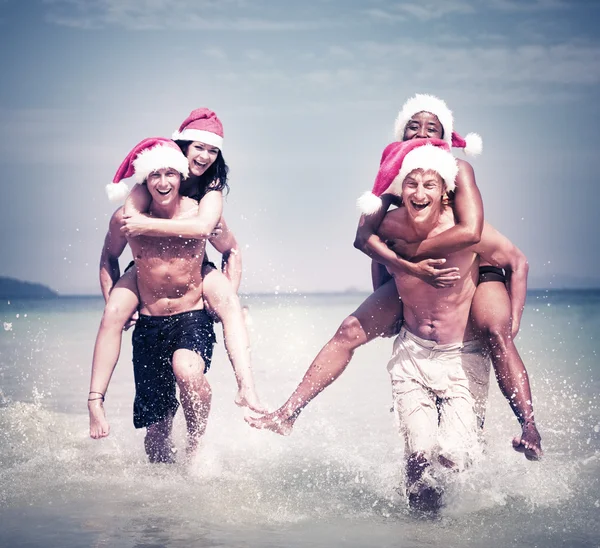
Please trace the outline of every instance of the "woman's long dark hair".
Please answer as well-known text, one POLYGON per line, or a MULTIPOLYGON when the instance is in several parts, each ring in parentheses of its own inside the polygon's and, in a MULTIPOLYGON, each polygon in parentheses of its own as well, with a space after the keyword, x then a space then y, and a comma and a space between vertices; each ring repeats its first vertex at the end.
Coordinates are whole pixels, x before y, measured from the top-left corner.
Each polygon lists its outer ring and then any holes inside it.
MULTIPOLYGON (((192 197, 199 200, 210 190, 216 190, 227 194, 230 188, 227 181, 229 169, 220 149, 216 159, 206 172, 197 179, 197 190, 192 197)), ((179 146, 183 153, 187 158, 187 152, 190 145, 193 141, 183 140, 176 140, 177 145, 179 146)))

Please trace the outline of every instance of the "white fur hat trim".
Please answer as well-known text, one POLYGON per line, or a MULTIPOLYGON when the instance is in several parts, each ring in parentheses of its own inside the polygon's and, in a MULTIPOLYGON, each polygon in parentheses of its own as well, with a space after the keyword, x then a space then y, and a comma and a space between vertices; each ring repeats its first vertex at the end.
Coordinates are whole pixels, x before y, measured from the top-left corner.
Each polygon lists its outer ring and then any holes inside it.
POLYGON ((174 146, 158 145, 151 148, 146 149, 139 153, 133 162, 133 166, 135 171, 135 178, 136 182, 141 183, 147 178, 149 174, 160 169, 171 168, 175 169, 183 175, 183 178, 187 178, 189 174, 189 164, 187 159, 179 149, 174 148, 174 146))
POLYGON ((395 122, 395 136, 398 141, 403 141, 405 129, 407 124, 414 115, 420 112, 429 112, 437 116, 443 128, 443 139, 452 147, 453 118, 452 111, 449 109, 444 101, 434 96, 425 94, 417 94, 406 101, 398 115, 395 122))
POLYGON ((453 191, 456 185, 455 182, 458 172, 458 166, 455 158, 451 153, 442 149, 442 148, 430 145, 424 145, 413 150, 407 154, 403 161, 398 175, 390 187, 389 191, 398 195, 401 195, 401 189, 397 189, 397 185, 401 185, 407 175, 416 169, 431 170, 435 171, 441 176, 445 183, 448 191, 453 191))

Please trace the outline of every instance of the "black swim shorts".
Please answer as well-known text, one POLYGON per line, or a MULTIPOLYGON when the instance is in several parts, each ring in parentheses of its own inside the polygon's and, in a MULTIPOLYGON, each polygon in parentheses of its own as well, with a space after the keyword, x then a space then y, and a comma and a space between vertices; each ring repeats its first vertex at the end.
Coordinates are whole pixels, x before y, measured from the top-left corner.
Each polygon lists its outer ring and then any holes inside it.
POLYGON ((486 282, 494 281, 498 281, 502 283, 506 283, 506 278, 504 270, 500 268, 489 265, 484 266, 479 266, 479 284, 486 282))
POLYGON ((132 338, 134 374, 136 389, 133 412, 134 416, 134 427, 139 428, 146 427, 161 421, 176 412, 179 404, 176 398, 176 381, 172 366, 172 356, 177 349, 187 349, 198 353, 205 362, 205 374, 210 367, 215 337, 212 318, 202 309, 166 316, 152 316, 140 314, 135 326, 132 338))

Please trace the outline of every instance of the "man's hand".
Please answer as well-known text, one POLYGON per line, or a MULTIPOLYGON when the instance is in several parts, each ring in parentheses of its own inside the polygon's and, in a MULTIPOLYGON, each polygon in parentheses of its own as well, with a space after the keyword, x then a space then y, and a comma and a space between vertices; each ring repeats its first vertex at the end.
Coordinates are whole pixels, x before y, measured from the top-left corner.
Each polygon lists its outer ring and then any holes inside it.
POLYGON ((139 312, 136 310, 132 316, 126 323, 123 329, 126 331, 135 326, 136 323, 139 318, 139 312))
POLYGON ((220 221, 215 226, 209 238, 209 240, 213 238, 215 238, 219 236, 223 233, 223 225, 220 221))
POLYGON ((534 423, 532 422, 525 422, 522 428, 522 433, 520 437, 515 437, 512 442, 514 449, 518 452, 522 452, 528 460, 537 461, 542 457, 543 453, 541 446, 541 437, 534 423))
POLYGON ((513 318, 511 325, 511 336, 513 340, 515 339, 519 331, 520 326, 520 322, 515 318, 513 318))
POLYGON ((446 259, 425 259, 414 264, 413 270, 413 274, 432 286, 436 288, 441 288, 452 287, 460 278, 458 267, 440 268, 447 260, 446 259))

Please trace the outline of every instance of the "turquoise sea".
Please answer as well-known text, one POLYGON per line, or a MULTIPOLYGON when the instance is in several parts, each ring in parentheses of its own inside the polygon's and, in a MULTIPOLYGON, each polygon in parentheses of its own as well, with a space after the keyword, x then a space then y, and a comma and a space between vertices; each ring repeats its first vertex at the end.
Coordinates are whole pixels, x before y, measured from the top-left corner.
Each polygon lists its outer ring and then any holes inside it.
MULTIPOLYGON (((149 465, 143 450, 143 432, 133 429, 131 413, 133 395, 130 332, 125 334, 122 355, 107 396, 106 407, 112 430, 108 438, 97 442, 88 437, 87 395, 93 345, 103 306, 101 298, 70 297, 44 301, 26 300, 0 302, 0 546, 5 547, 338 547, 503 547, 600 547, 600 291, 551 291, 530 291, 518 343, 530 374, 537 420, 543 438, 544 460, 532 464, 511 449, 510 440, 519 430, 515 419, 492 378, 484 457, 453 486, 445 509, 437 519, 418 519, 411 515, 400 495, 402 447, 390 409, 391 393, 386 368, 393 340, 382 338, 359 350, 344 375, 306 409, 289 438, 250 429, 243 420, 243 411, 234 406, 235 382, 220 337, 209 378, 214 394, 212 413, 200 457, 191 465, 149 465)), ((254 368, 258 390, 270 407, 278 407, 294 388, 314 356, 343 320, 365 297, 360 294, 255 296, 243 298, 250 310, 254 368)), ((184 449, 183 418, 179 413, 175 427, 175 445, 184 449)))

